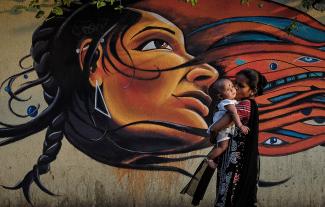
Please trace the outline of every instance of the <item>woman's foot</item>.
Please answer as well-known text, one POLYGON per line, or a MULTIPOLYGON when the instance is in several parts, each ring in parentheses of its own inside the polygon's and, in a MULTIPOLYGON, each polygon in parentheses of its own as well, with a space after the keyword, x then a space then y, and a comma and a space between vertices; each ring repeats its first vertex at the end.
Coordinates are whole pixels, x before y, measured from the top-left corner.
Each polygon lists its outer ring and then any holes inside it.
POLYGON ((217 163, 216 163, 211 159, 207 158, 207 162, 210 167, 214 169, 218 168, 217 167, 217 163))

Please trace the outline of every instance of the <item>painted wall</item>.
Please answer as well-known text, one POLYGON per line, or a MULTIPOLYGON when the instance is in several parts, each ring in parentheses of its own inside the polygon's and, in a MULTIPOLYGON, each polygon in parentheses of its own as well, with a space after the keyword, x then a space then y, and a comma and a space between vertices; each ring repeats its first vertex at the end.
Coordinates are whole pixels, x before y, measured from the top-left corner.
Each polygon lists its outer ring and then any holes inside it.
MULTIPOLYGON (((163 96, 169 88, 164 86, 175 84, 171 78, 184 76, 184 70, 175 70, 169 76, 162 72, 162 77, 143 83, 137 77, 149 79, 158 74, 157 70, 168 68, 201 54, 209 48, 218 48, 210 54, 211 67, 203 64, 210 72, 207 81, 199 84, 201 90, 205 91, 222 72, 231 77, 245 67, 259 69, 272 84, 266 88, 266 94, 258 98, 261 113, 260 152, 263 156, 261 166, 261 185, 265 186, 290 178, 286 183, 270 187, 260 187, 258 194, 259 206, 325 206, 324 187, 325 159, 322 145, 325 141, 324 132, 324 20, 325 14, 311 10, 308 15, 286 7, 265 1, 253 1, 248 5, 230 5, 223 1, 201 1, 195 8, 178 1, 163 5, 157 1, 148 1, 135 7, 155 14, 141 13, 147 20, 133 28, 140 29, 152 21, 158 26, 168 26, 181 41, 184 36, 185 42, 173 40, 179 45, 179 56, 171 57, 163 51, 151 51, 140 54, 131 54, 135 62, 131 64, 123 50, 117 49, 119 56, 127 63, 147 69, 155 69, 153 73, 133 73, 125 67, 123 71, 134 78, 117 79, 131 92, 124 94, 121 100, 126 104, 124 108, 107 94, 103 86, 103 95, 110 117, 119 117, 111 123, 114 127, 140 120, 162 120, 181 124, 195 128, 205 128, 209 122, 205 115, 189 113, 175 115, 166 108, 166 112, 158 113, 153 104, 159 102, 157 95, 163 96), (126 107, 133 113, 122 116, 126 107), (141 96, 142 91, 146 91, 146 96, 141 96), (161 78, 165 81, 160 85, 161 78)), ((158 158, 154 156, 145 159, 150 154, 168 149, 170 153, 161 157, 173 158, 206 154, 210 148, 205 148, 204 138, 151 124, 137 126, 121 132, 118 137, 126 137, 130 139, 112 139, 122 146, 134 151, 144 151, 146 156, 117 150, 106 143, 103 151, 96 143, 92 148, 70 134, 70 138, 62 140, 62 147, 49 172, 41 177, 42 183, 53 192, 62 196, 53 197, 44 193, 34 184, 31 190, 31 200, 35 206, 190 206, 190 197, 178 194, 190 178, 178 173, 155 170, 149 171, 123 168, 137 160, 147 165, 153 160, 157 163, 158 158), (146 140, 142 145, 131 139, 135 134, 141 138, 162 136, 171 141, 176 138, 184 142, 146 140), (179 147, 186 147, 180 155, 179 147)), ((21 71, 18 65, 19 60, 29 53, 32 33, 42 21, 33 18, 34 14, 26 12, 15 14, 8 12, 16 2, 7 0, 0 2, 0 35, 1 39, 0 76, 2 81, 8 77, 21 71)), ((11 186, 24 177, 37 161, 42 151, 46 131, 42 131, 12 144, 1 147, 0 154, 1 174, 0 172, 0 185, 11 186)), ((20 114, 25 114, 29 106, 40 106, 38 116, 46 107, 41 86, 36 86, 22 94, 23 98, 33 97, 27 102, 13 102, 13 109, 20 114)), ((7 107, 8 95, 3 86, 0 95, 1 122, 19 124, 36 118, 30 117, 21 119, 11 113, 7 107)), ((1 206, 28 206, 21 190, 11 191, 1 188, 0 193, 1 206)), ((164 164, 161 166, 173 166, 193 172, 202 158, 164 164)), ((148 42, 150 36, 169 39, 162 31, 155 31, 139 39, 145 43, 141 49, 154 46, 167 47, 160 42, 148 42)), ((211 183, 201 206, 211 206, 215 197, 215 177, 211 183)), ((37 78, 36 73, 30 73, 17 79, 11 89, 17 88, 20 84, 37 78)), ((82 57, 82 52, 88 50, 81 43, 74 52, 82 57)), ((297 1, 285 1, 288 5, 299 8, 297 1)), ((28 67, 31 63, 31 59, 26 59, 22 64, 28 67)), ((78 123, 77 128, 82 131, 83 124, 78 123)), ((191 85, 179 89, 191 89, 191 85)), ((170 110, 178 106, 172 105, 170 110)))

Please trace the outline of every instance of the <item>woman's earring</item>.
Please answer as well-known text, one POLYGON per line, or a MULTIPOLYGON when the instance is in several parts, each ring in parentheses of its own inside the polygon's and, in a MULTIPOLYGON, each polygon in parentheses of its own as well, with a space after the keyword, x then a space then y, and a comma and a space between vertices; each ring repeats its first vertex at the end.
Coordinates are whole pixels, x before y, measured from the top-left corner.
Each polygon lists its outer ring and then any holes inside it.
POLYGON ((111 116, 108 110, 108 108, 104 100, 104 98, 101 90, 99 84, 98 86, 98 82, 96 79, 95 99, 95 102, 94 107, 95 105, 95 110, 104 115, 110 118, 111 118, 111 116))

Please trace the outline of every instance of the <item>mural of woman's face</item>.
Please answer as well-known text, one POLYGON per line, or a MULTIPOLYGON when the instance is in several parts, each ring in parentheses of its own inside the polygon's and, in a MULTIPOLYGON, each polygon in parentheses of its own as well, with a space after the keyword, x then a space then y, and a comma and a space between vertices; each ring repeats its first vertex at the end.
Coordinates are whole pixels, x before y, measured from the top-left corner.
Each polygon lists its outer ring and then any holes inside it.
MULTIPOLYGON (((90 84, 95 87, 96 81, 102 86, 104 98, 113 121, 118 126, 124 125, 133 122, 147 120, 154 120, 170 122, 183 125, 200 128, 207 128, 207 124, 204 117, 208 115, 209 111, 208 107, 212 100, 207 93, 210 86, 218 77, 218 72, 212 67, 206 64, 197 65, 188 67, 182 67, 175 70, 164 71, 164 70, 178 66, 194 58, 186 52, 183 34, 181 30, 171 22, 159 15, 141 10, 137 10, 141 15, 141 19, 127 30, 123 35, 119 35, 116 45, 116 52, 120 60, 113 57, 108 44, 107 51, 110 61, 106 59, 97 62, 97 68, 95 72, 90 74, 90 84), (104 66, 109 71, 104 71, 104 66), (114 69, 113 63, 118 70, 114 69)), ((203 140, 203 137, 192 135, 187 133, 164 127, 150 124, 140 124, 128 127, 120 133, 121 140, 126 137, 129 139, 135 138, 150 139, 157 139, 157 148, 150 148, 164 151, 169 150, 171 145, 178 147, 190 146, 203 140)), ((103 48, 99 48, 102 56, 103 48)), ((81 47, 86 44, 82 42, 81 47)))

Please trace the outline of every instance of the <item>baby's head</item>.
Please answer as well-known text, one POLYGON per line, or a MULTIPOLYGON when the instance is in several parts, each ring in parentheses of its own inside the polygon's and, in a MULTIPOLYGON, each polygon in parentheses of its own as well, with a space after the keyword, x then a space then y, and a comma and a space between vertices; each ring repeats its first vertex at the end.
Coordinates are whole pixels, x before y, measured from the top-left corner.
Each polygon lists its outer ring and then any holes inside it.
POLYGON ((217 91, 219 98, 224 99, 235 99, 236 95, 236 90, 234 86, 234 85, 230 79, 223 78, 218 80, 214 83, 213 88, 217 91))

